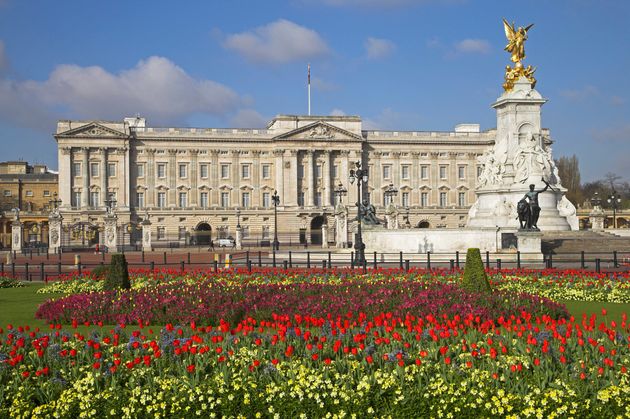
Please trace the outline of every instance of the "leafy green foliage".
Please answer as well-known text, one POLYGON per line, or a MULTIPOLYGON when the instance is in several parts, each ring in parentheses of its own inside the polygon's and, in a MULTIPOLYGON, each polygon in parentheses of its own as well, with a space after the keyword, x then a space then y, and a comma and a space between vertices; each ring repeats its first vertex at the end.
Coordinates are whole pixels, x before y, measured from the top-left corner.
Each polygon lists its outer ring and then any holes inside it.
POLYGON ((109 269, 105 277, 104 289, 109 290, 130 289, 131 287, 126 259, 124 254, 113 254, 111 260, 109 269))
POLYGON ((480 249, 476 248, 469 248, 467 252, 465 268, 461 287, 472 292, 477 292, 488 293, 492 291, 491 287, 486 274, 481 257, 480 249))

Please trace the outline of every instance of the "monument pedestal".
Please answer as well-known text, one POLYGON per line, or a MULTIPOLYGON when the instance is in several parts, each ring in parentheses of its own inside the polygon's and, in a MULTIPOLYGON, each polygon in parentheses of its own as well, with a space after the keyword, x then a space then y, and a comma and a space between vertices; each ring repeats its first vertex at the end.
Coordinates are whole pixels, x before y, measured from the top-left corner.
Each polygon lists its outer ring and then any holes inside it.
POLYGON ((15 252, 22 252, 22 223, 17 219, 12 222, 12 245, 11 249, 15 252))
POLYGON ((348 243, 347 239, 348 235, 348 211, 346 207, 341 204, 338 204, 335 210, 335 244, 337 248, 344 248, 348 247, 348 243))
POLYGON ((523 259, 539 261, 543 261, 543 257, 541 244, 542 234, 540 231, 530 230, 520 230, 516 232, 517 240, 517 247, 523 259))
POLYGON ((605 214, 600 206, 595 206, 589 215, 591 222, 591 226, 592 230, 597 231, 603 231, 605 227, 604 222, 605 218, 605 214))
POLYGON ((235 249, 237 250, 241 250, 242 248, 242 229, 241 227, 237 227, 236 231, 235 244, 235 249))
POLYGON ((48 241, 49 252, 56 254, 60 252, 61 244, 62 223, 63 217, 57 212, 53 212, 49 217, 49 243, 48 241))
POLYGON ((146 252, 152 251, 151 223, 147 216, 142 222, 142 250, 146 252))
POLYGON ((104 232, 104 244, 108 250, 108 252, 118 252, 117 239, 117 217, 114 215, 109 215, 104 218, 105 227, 104 232))

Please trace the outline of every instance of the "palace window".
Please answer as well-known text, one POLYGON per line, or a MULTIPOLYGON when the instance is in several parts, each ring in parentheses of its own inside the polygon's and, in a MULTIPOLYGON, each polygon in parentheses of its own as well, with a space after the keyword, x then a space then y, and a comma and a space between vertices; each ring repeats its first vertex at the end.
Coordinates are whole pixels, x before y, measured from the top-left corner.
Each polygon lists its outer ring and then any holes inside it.
POLYGON ((332 178, 334 179, 338 178, 338 167, 337 165, 333 165, 332 168, 332 178))
POLYGON ((421 206, 424 207, 428 206, 428 201, 429 203, 428 196, 428 192, 422 192, 421 195, 421 206))
POLYGON ((145 175, 145 168, 144 164, 138 164, 137 167, 137 176, 141 178, 143 178, 145 175))
POLYGON ((99 175, 99 163, 90 163, 90 176, 93 177, 98 177, 99 175))
POLYGON ((445 192, 440 192, 439 197, 439 202, 441 207, 446 207, 447 205, 447 193, 445 192))
POLYGON ((204 179, 208 178, 208 165, 206 164, 201 164, 200 167, 200 176, 203 180, 204 179))
POLYGON ((225 208, 228 207, 229 207, 230 204, 229 199, 230 193, 228 192, 221 192, 221 206, 225 208))
POLYGON ((298 206, 303 207, 305 202, 305 193, 303 192, 298 192, 298 206))
POLYGON ((31 190, 27 190, 25 193, 26 197, 33 197, 33 191, 31 190))
POLYGON ((142 192, 138 192, 136 195, 136 199, 137 207, 140 208, 144 208, 144 193, 142 192))
POLYGON ((157 239, 160 240, 164 240, 166 236, 165 233, 165 227, 157 227, 157 239))
POLYGON ((409 165, 402 165, 401 168, 401 175, 402 179, 409 179, 409 165))
POLYGON ((250 177, 250 166, 247 164, 243 164, 241 167, 241 173, 242 179, 249 179, 250 177))
POLYGON ((407 207, 409 206, 409 192, 403 192, 401 196, 402 198, 402 206, 407 207))
POLYGON ((303 164, 299 164, 297 168, 298 169, 297 172, 298 178, 303 178, 304 176, 304 166, 303 164))
POLYGON ((226 179, 229 178, 229 165, 227 164, 221 164, 221 177, 222 179, 226 179))
POLYGON ((108 163, 107 168, 107 176, 110 177, 115 177, 116 175, 116 164, 114 163, 108 163))
POLYGON ((187 178, 187 164, 179 164, 179 178, 183 179, 186 178, 187 178))
POLYGON ((179 206, 180 208, 184 208, 187 207, 187 196, 188 196, 187 192, 180 192, 179 195, 179 206))
POLYGON ((443 165, 442 164, 439 168, 439 176, 441 180, 443 180, 447 178, 447 166, 443 165))
POLYGON ((270 227, 268 226, 263 226, 262 229, 262 239, 268 239, 270 236, 270 227))
POLYGON ((208 192, 201 192, 200 195, 200 206, 203 208, 207 208, 208 206, 208 192))
POLYGON ((458 166, 458 178, 461 180, 465 179, 465 166, 461 165, 463 166, 458 166))
POLYGON ((76 208, 81 206, 81 192, 79 191, 74 191, 72 194, 72 207, 74 207, 76 208))
POLYGON ((458 195, 458 205, 461 207, 466 206, 466 193, 464 192, 459 192, 458 195))
POLYGON ((165 208, 166 206, 166 193, 164 192, 158 192, 157 197, 157 206, 160 208, 165 208))
POLYGON ((48 190, 44 190, 43 192, 43 196, 45 197, 49 197, 50 195, 50 191, 48 190))
POLYGON ((185 240, 187 235, 186 228, 185 226, 179 226, 178 231, 178 239, 181 240, 185 240))
POLYGON ((421 179, 423 179, 425 180, 429 178, 429 166, 425 165, 422 165, 421 168, 421 179))
POLYGON ((477 166, 477 177, 479 178, 481 175, 483 170, 483 166, 477 166))
POLYGON ((246 208, 250 207, 250 193, 248 192, 243 192, 241 201, 242 203, 242 207, 246 208))
POLYGON ((383 166, 382 167, 382 171, 383 179, 390 179, 391 177, 391 165, 385 165, 383 166))
POLYGON ((319 191, 318 190, 315 194, 315 206, 318 207, 322 206, 322 193, 319 191))
POLYGON ((321 164, 317 164, 315 167, 315 178, 321 178, 322 176, 322 166, 321 164))
POLYGON ((270 166, 269 164, 266 164, 262 165, 262 175, 263 179, 269 179, 270 177, 270 166))
POLYGON ((270 193, 268 192, 263 192, 262 197, 262 206, 265 208, 269 208, 270 206, 270 193))
POLYGON ((72 175, 75 177, 81 176, 81 163, 79 162, 74 162, 72 168, 72 175))
POLYGON ((159 163, 157 166, 157 177, 160 178, 165 178, 166 176, 166 163, 159 163))
POLYGON ((94 208, 98 207, 99 205, 99 192, 97 191, 92 191, 90 194, 90 206, 94 208))

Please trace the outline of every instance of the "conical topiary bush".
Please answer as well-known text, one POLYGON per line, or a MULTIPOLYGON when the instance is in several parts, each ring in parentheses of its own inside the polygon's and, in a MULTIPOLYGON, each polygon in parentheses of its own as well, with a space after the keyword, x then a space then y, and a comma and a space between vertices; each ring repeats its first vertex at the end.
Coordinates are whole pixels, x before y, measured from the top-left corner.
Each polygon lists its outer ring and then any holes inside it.
POLYGON ((492 290, 485 271, 481 257, 480 249, 476 248, 469 248, 467 251, 466 261, 463 279, 461 284, 464 289, 474 292, 491 292, 492 290))
POLYGON ((104 289, 107 290, 130 289, 130 282, 127 263, 124 254, 114 254, 112 256, 110 265, 105 278, 104 289))

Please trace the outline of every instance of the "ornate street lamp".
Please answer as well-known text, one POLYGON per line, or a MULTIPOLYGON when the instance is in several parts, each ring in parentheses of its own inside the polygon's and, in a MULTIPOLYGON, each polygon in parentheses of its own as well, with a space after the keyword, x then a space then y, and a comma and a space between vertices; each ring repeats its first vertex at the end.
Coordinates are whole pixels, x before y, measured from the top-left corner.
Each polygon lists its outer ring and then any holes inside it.
POLYGON ((342 197, 347 195, 347 190, 343 185, 341 182, 335 187, 334 192, 334 193, 338 198, 338 203, 341 204, 342 202, 342 197))
POLYGON ((393 204, 393 197, 398 195, 398 189, 391 183, 390 183, 384 192, 385 195, 387 200, 387 205, 393 204))
POLYGON ((356 204, 358 211, 357 220, 358 222, 357 227, 357 233, 354 247, 355 249, 355 258, 358 265, 362 266, 366 263, 365 254, 365 245, 362 240, 362 235, 361 222, 363 214, 362 208, 362 183, 367 183, 368 179, 368 169, 361 169, 361 165, 360 161, 355 162, 356 169, 350 169, 349 181, 352 185, 356 180, 357 184, 357 200, 356 204))
POLYGON ((57 194, 56 191, 53 195, 53 199, 51 200, 49 200, 49 205, 50 204, 53 211, 54 212, 59 209, 59 207, 62 202, 62 200, 57 198, 57 194))
POLYGON ((411 228, 411 225, 409 217, 410 210, 409 206, 405 206, 406 214, 405 219, 406 217, 405 228, 411 228))
POLYGON ((277 206, 279 205, 280 201, 280 197, 277 193, 277 190, 275 190, 274 193, 271 198, 274 206, 274 232, 273 249, 277 251, 278 249, 279 251, 278 231, 277 216, 277 206))
POLYGON ((241 213, 240 209, 238 209, 236 210, 237 220, 237 224, 236 228, 239 229, 241 228, 240 221, 240 217, 241 213))
POLYGON ((621 203, 621 198, 615 190, 613 189, 612 193, 608 198, 607 200, 608 204, 612 207, 613 211, 613 228, 617 228, 616 216, 616 212, 619 207, 620 209, 621 203))
POLYGON ((103 202, 106 204, 106 210, 108 215, 113 215, 113 212, 116 206, 117 201, 114 196, 113 194, 109 194, 109 199, 107 199, 103 202))

